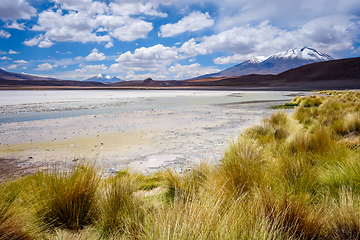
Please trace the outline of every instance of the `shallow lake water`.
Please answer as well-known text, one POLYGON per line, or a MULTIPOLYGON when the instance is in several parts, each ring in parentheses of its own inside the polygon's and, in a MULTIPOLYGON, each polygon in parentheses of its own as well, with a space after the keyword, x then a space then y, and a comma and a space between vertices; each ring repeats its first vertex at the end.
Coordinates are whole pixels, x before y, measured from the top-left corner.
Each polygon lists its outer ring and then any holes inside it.
POLYGON ((98 114, 105 114, 121 112, 125 112, 142 111, 192 106, 227 104, 232 104, 259 101, 266 101, 289 100, 299 92, 279 91, 266 92, 264 91, 200 91, 178 90, 67 90, 63 91, 0 91, 0 123, 5 123, 71 117, 98 114))

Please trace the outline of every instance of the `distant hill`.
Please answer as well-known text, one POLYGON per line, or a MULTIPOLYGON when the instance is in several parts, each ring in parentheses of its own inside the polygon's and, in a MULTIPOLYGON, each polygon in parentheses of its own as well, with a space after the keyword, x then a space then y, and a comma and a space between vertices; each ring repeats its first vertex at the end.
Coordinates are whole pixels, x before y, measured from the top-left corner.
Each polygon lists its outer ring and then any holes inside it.
POLYGON ((218 73, 204 75, 193 79, 210 78, 229 77, 246 75, 253 74, 277 74, 287 70, 295 68, 304 65, 317 62, 329 61, 334 59, 330 56, 320 52, 314 49, 306 47, 300 48, 291 49, 287 51, 278 53, 270 56, 266 58, 262 57, 255 57, 249 60, 224 70, 218 73))
POLYGON ((85 80, 83 81, 90 81, 104 83, 111 83, 122 82, 125 80, 122 80, 116 77, 103 74, 99 74, 97 75, 96 75, 92 77, 85 80))
MULTIPOLYGON (((360 57, 355 58, 343 59, 314 63, 310 64, 286 71, 276 75, 246 75, 238 77, 220 79, 220 80, 209 82, 209 85, 222 86, 236 86, 248 88, 262 88, 285 89, 317 90, 330 89, 344 89, 349 88, 356 89, 360 89, 360 57)), ((193 80, 193 82, 200 81, 198 80, 193 80)), ((203 84, 207 84, 207 82, 203 82, 203 84)))
POLYGON ((97 87, 102 88, 100 87, 105 87, 107 86, 102 83, 92 82, 87 82, 71 80, 55 80, 57 81, 51 80, 5 80, 0 78, 0 87, 4 88, 5 87, 29 87, 33 86, 40 87, 38 86, 55 87, 97 87))
POLYGON ((23 74, 8 72, 4 70, 0 69, 0 86, 4 87, 9 86, 55 86, 59 87, 64 86, 87 87, 101 87, 105 86, 104 84, 96 82, 85 82, 70 80, 64 80, 52 78, 41 77, 33 75, 23 74))
POLYGON ((58 80, 54 78, 41 77, 33 75, 23 74, 9 72, 4 70, 0 68, 0 79, 5 80, 58 80))
POLYGON ((330 61, 311 64, 299 67, 295 69, 289 70, 274 76, 272 80, 281 82, 285 86, 300 86, 306 89, 336 89, 355 88, 360 89, 360 57, 354 58, 342 59, 330 61))

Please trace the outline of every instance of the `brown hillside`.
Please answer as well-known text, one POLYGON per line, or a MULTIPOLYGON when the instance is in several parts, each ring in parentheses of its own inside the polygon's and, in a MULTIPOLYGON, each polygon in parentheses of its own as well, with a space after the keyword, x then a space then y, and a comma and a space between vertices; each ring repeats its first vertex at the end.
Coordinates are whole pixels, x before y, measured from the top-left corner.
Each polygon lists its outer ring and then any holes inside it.
POLYGON ((360 82, 360 57, 356 58, 353 58, 336 60, 316 63, 310 64, 286 71, 277 75, 274 79, 281 80, 288 82, 318 81, 323 80, 349 80, 358 79, 360 82))
POLYGON ((61 80, 56 80, 58 81, 52 80, 5 80, 0 78, 0 86, 66 86, 87 87, 105 87, 106 85, 96 82, 85 82, 81 81, 61 80))

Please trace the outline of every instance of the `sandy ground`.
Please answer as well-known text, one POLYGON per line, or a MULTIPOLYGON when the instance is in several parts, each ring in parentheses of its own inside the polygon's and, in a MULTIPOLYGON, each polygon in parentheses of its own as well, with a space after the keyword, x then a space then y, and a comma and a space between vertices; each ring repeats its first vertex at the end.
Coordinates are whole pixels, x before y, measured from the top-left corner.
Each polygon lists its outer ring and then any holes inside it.
POLYGON ((0 158, 18 160, 18 167, 23 163, 25 167, 35 165, 42 169, 53 165, 69 166, 81 162, 94 162, 105 174, 111 174, 123 169, 128 168, 150 173, 165 167, 173 167, 180 171, 187 168, 200 161, 207 160, 216 162, 220 161, 223 153, 231 140, 242 132, 244 128, 260 122, 262 118, 276 111, 268 109, 272 105, 282 103, 283 102, 266 102, 254 103, 204 106, 186 106, 182 107, 106 114, 87 115, 63 118, 7 123, 0 124, 0 158))

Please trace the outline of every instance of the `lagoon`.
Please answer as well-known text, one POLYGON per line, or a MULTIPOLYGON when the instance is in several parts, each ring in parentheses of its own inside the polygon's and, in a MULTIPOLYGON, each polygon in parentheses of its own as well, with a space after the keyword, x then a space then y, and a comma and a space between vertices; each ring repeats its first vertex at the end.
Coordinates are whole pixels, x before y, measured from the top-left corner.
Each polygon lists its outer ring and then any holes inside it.
POLYGON ((129 168, 150 173, 165 167, 176 167, 182 169, 204 160, 216 162, 220 160, 230 141, 243 132, 246 127, 260 123, 261 119, 278 110, 269 109, 272 105, 284 103, 297 95, 309 95, 309 92, 295 92, 285 91, 281 92, 249 91, 218 91, 132 90, 119 90, 79 91, 0 91, 0 158, 17 159, 28 163, 49 166, 64 163, 70 165, 81 160, 86 162, 95 161, 99 168, 107 173, 111 174, 124 168, 129 168))
POLYGON ((0 91, 0 123, 5 123, 48 119, 72 117, 97 114, 106 114, 120 112, 147 111, 153 109, 161 109, 210 105, 231 104, 261 101, 274 101, 289 100, 299 92, 279 91, 268 92, 258 91, 200 91, 178 90, 76 90, 54 91, 28 91, 0 91))

